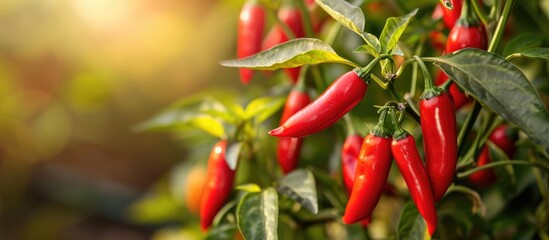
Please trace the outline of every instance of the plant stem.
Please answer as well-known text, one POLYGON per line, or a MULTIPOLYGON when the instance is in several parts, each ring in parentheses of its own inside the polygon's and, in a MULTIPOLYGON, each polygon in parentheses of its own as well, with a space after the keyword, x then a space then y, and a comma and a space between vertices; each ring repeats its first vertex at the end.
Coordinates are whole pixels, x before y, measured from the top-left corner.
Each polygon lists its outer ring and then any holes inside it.
POLYGON ((471 0, 471 4, 476 14, 479 18, 483 25, 488 25, 489 21, 489 20, 488 16, 484 13, 478 4, 479 3, 475 0, 471 0))
POLYGON ((480 216, 484 216, 486 213, 486 207, 482 201, 480 196, 479 193, 474 190, 464 186, 456 185, 451 185, 453 186, 449 189, 447 194, 451 192, 460 192, 472 197, 474 205, 473 206, 472 212, 474 213, 478 212, 480 216))
POLYGON ((488 52, 495 52, 502 37, 511 11, 515 2, 515 0, 506 0, 505 3, 502 15, 499 21, 498 22, 495 32, 488 48, 488 52))
POLYGON ((349 113, 345 114, 343 118, 344 118, 345 124, 347 127, 347 131, 348 129, 347 135, 350 136, 356 134, 356 130, 355 129, 350 115, 349 116, 349 113))
POLYGON ((458 156, 462 155, 461 154, 464 149, 464 143, 466 139, 466 137, 469 133, 473 127, 475 121, 479 114, 482 107, 479 103, 475 101, 473 108, 469 113, 465 121, 463 126, 460 131, 458 137, 458 156))
POLYGON ((498 166, 507 165, 525 165, 535 167, 543 170, 547 173, 549 173, 549 167, 539 163, 526 161, 522 160, 504 160, 506 161, 501 161, 493 162, 480 166, 464 172, 458 173, 457 176, 459 178, 465 178, 476 172, 498 166))
POLYGON ((304 28, 306 37, 313 37, 314 35, 313 26, 312 28, 311 18, 308 10, 306 6, 305 5, 304 1, 296 1, 299 9, 300 10, 303 21, 304 28))
POLYGON ((416 60, 412 58, 405 60, 401 65, 395 74, 395 78, 399 78, 406 66, 410 64, 411 63, 415 62, 416 60))

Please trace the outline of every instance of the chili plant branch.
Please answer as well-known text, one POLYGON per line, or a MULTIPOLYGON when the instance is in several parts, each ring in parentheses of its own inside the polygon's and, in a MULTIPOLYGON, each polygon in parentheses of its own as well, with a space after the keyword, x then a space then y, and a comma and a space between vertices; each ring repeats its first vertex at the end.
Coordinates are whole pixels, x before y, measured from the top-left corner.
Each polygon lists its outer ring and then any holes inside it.
POLYGON ((507 165, 523 165, 535 167, 540 169, 546 172, 547 173, 549 173, 549 167, 537 162, 531 162, 523 160, 504 160, 506 161, 501 161, 493 162, 480 166, 464 172, 458 173, 457 176, 459 178, 465 178, 476 172, 498 166, 507 165))

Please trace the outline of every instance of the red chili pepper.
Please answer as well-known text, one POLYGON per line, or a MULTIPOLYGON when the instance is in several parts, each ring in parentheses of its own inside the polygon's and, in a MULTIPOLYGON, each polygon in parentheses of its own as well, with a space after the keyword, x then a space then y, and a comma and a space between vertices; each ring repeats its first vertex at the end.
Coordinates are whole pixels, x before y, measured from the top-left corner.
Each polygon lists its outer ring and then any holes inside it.
MULTIPOLYGON (((515 144, 514 144, 518 137, 517 132, 511 129, 505 124, 501 124, 493 130, 489 137, 489 141, 490 140, 506 154, 508 158, 512 158, 516 152, 516 148, 515 144)), ((475 186, 481 188, 487 187, 491 185, 496 182, 497 178, 493 169, 487 169, 476 172, 469 176, 469 182, 475 186)), ((477 167, 485 165, 492 162, 489 148, 486 144, 482 149, 479 155, 477 162, 477 167)))
POLYGON ((441 31, 435 30, 433 30, 429 32, 429 37, 431 46, 436 49, 442 52, 445 50, 446 44, 446 37, 441 31))
MULTIPOLYGON (((455 83, 450 83, 449 92, 449 93, 454 104, 454 107, 456 111, 460 109, 462 107, 467 103, 471 101, 471 98, 469 97, 461 90, 459 88, 455 83)), ((445 82, 449 80, 449 77, 443 72, 439 70, 437 76, 435 80, 435 85, 439 86, 443 85, 445 82)))
POLYGON ((518 132, 514 129, 510 128, 507 124, 501 124, 494 129, 489 137, 490 142, 491 141, 498 147, 506 153, 507 157, 511 158, 515 155, 516 149, 515 143, 518 138, 518 132))
POLYGON ((200 221, 202 230, 208 229, 211 225, 216 214, 223 206, 230 194, 232 189, 235 172, 228 167, 225 158, 225 153, 227 145, 227 140, 220 140, 213 148, 209 156, 207 174, 207 179, 201 200, 200 209, 200 221))
POLYGON ((453 180, 457 162, 457 127, 454 107, 450 96, 439 88, 432 85, 431 79, 426 79, 426 87, 420 101, 421 128, 424 140, 425 157, 427 170, 430 179, 432 179, 431 185, 435 202, 439 201, 443 196, 453 180))
POLYGON ((342 148, 341 155, 342 165, 342 171, 343 181, 349 195, 352 192, 353 184, 357 167, 357 164, 359 156, 364 139, 359 134, 355 134, 346 138, 342 148))
MULTIPOLYGON (((300 9, 290 4, 283 7, 279 9, 278 13, 278 17, 280 21, 284 23, 291 29, 297 39, 305 36, 300 9)), ((270 48, 274 46, 285 42, 289 40, 288 36, 284 32, 282 27, 276 24, 269 32, 263 41, 261 49, 265 50, 270 48)), ((299 77, 300 67, 285 69, 285 71, 294 83, 296 83, 299 77)))
POLYGON ((358 161, 350 198, 347 204, 344 215, 342 219, 346 224, 350 224, 369 219, 371 214, 378 202, 384 189, 386 183, 392 160, 391 151, 391 138, 386 136, 380 135, 374 131, 365 137, 360 153, 358 161))
POLYGON ((280 137, 304 137, 321 131, 329 127, 335 123, 358 104, 362 99, 368 87, 368 81, 359 68, 344 74, 336 80, 315 100, 310 104, 292 116, 279 127, 269 132, 270 135, 280 137))
MULTIPOLYGON (((296 168, 298 164, 299 156, 303 140, 302 138, 280 138, 278 143, 277 154, 278 160, 281 167, 284 173, 286 174, 290 172, 296 168)), ((287 120, 291 116, 309 104, 311 100, 307 93, 303 91, 302 86, 299 85, 294 88, 289 95, 284 108, 281 120, 280 119, 281 124, 287 120)))
MULTIPOLYGON (((468 179, 471 184, 479 188, 483 188, 487 187, 491 185, 497 181, 497 178, 493 169, 486 169, 474 173, 470 175, 468 179)), ((487 164, 491 162, 491 159, 489 150, 488 146, 484 146, 481 151, 478 158, 477 162, 477 166, 479 167, 487 164)))
POLYGON ((446 53, 451 53, 458 50, 465 48, 472 48, 487 49, 487 38, 486 31, 484 27, 475 17, 474 13, 470 12, 469 4, 465 1, 460 17, 453 28, 451 30, 448 36, 446 47, 446 53))
MULTIPOLYGON (((414 202, 420 213, 427 222, 429 234, 432 236, 436 229, 437 225, 437 216, 430 181, 416 146, 415 139, 409 133, 402 129, 397 125, 398 128, 393 136, 391 147, 392 153, 399 169, 409 189, 412 199, 414 202)), ((433 179, 433 181, 438 181, 438 179, 433 179)))
POLYGON ((463 0, 450 0, 453 6, 453 7, 452 11, 444 7, 442 7, 443 11, 443 22, 447 29, 452 29, 460 16, 463 2, 463 0))
MULTIPOLYGON (((263 7, 254 0, 249 0, 244 5, 240 13, 238 25, 237 56, 239 58, 244 58, 257 53, 261 51, 261 45, 265 21, 265 11, 263 7)), ((245 84, 249 83, 253 75, 253 70, 245 68, 239 68, 241 82, 245 84)))

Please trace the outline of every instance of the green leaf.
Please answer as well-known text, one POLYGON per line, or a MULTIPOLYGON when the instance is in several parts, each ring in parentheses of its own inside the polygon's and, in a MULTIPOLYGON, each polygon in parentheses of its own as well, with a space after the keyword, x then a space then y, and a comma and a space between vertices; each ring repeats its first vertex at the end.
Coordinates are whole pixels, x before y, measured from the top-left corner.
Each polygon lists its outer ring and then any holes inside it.
POLYGON ((293 199, 314 214, 318 213, 318 203, 317 198, 316 185, 315 180, 312 173, 308 170, 303 169, 299 169, 294 171, 287 175, 279 181, 278 191, 283 194, 284 194, 293 199))
POLYGON ((364 52, 369 54, 375 57, 379 56, 379 55, 378 51, 371 46, 366 44, 364 45, 363 45, 353 51, 355 53, 360 53, 364 52))
POLYGON ((340 63, 347 64, 351 66, 358 67, 358 65, 346 59, 341 57, 334 51, 330 45, 318 39, 306 38, 298 38, 275 46, 271 48, 246 58, 230 60, 220 61, 220 64, 227 67, 241 67, 250 68, 258 70, 274 70, 282 68, 291 68, 301 66, 307 64, 334 63, 340 63))
POLYGON ((208 133, 216 137, 220 137, 224 136, 225 132, 224 128, 221 122, 216 118, 206 114, 186 111, 182 109, 174 110, 176 109, 159 114, 152 119, 137 125, 133 129, 137 131, 173 131, 188 127, 192 127, 203 130, 208 133))
POLYGON ((316 3, 338 22, 349 29, 359 34, 363 32, 365 24, 365 20, 363 12, 360 7, 351 4, 345 1, 341 0, 316 0, 316 3))
POLYGON ((409 23, 417 13, 418 9, 414 9, 413 11, 406 15, 401 17, 394 17, 388 18, 380 36, 381 52, 387 54, 391 53, 392 49, 396 46, 399 39, 409 23))
POLYGON ((508 59, 513 58, 528 58, 545 60, 549 60, 549 48, 532 48, 517 53, 511 54, 508 58, 508 59))
POLYGON ((248 104, 245 110, 245 118, 248 119, 255 117, 259 123, 264 121, 279 110, 284 104, 285 100, 283 98, 265 97, 255 99, 248 104))
POLYGON ((536 90, 520 70, 514 65, 510 63, 498 55, 481 50, 468 48, 449 54, 437 58, 434 64, 438 66, 460 86, 481 103, 506 120, 514 124, 527 134, 530 138, 548 148, 549 146, 549 114, 545 108, 541 99, 536 90))
POLYGON ((240 154, 243 144, 242 142, 235 142, 231 141, 228 145, 225 154, 225 159, 227 163, 227 164, 231 170, 235 170, 237 166, 240 154))
POLYGON ((237 186, 236 189, 248 192, 261 192, 261 186, 260 188, 257 184, 251 183, 247 184, 245 184, 237 186))
POLYGON ((426 223, 422 216, 419 213, 414 203, 410 200, 402 208, 397 227, 397 239, 430 239, 426 223))
POLYGON ((224 225, 215 226, 211 228, 208 232, 208 234, 205 239, 208 240, 230 240, 234 239, 237 228, 237 226, 233 224, 222 224, 224 225))
POLYGON ((242 198, 237 208, 237 219, 238 227, 245 239, 256 239, 277 240, 278 210, 278 196, 276 191, 272 188, 269 188, 262 192, 248 193, 242 198))
POLYGON ((541 34, 529 32, 526 33, 522 33, 515 37, 506 44, 505 43, 505 48, 503 52, 503 56, 507 56, 511 54, 523 51, 528 49, 535 48, 542 46, 544 38, 547 38, 541 34))
MULTIPOLYGON (((502 186, 504 186, 506 190, 513 193, 517 191, 517 182, 514 169, 512 165, 503 165, 505 166, 500 166, 493 168, 502 186)), ((503 151, 503 150, 498 147, 493 143, 487 140, 487 144, 489 149, 490 156, 493 162, 498 161, 509 160, 508 156, 503 151)))
POLYGON ((381 52, 381 44, 379 40, 375 35, 365 32, 364 31, 361 35, 365 42, 375 50, 375 55, 372 56, 376 57, 379 56, 381 52))
POLYGON ((190 125, 202 130, 216 137, 221 138, 225 135, 224 127, 223 127, 222 123, 215 118, 207 115, 203 115, 192 118, 189 122, 190 125))

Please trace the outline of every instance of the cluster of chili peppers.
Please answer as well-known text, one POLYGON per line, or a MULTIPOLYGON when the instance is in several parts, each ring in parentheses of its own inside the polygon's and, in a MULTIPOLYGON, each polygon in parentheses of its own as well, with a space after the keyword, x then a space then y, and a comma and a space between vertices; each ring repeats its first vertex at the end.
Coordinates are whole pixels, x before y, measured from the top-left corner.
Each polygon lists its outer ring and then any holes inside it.
MULTIPOLYGON (((412 199, 426 222, 430 236, 435 232, 437 225, 437 216, 435 203, 441 200, 453 180, 456 168, 458 153, 455 111, 468 102, 467 97, 454 82, 450 84, 448 93, 435 85, 447 84, 448 78, 444 73, 439 72, 436 82, 432 80, 422 61, 415 56, 422 69, 425 80, 425 88, 419 104, 421 129, 424 143, 425 163, 421 159, 414 137, 400 126, 404 109, 397 109, 392 105, 386 105, 379 110, 380 118, 373 130, 363 138, 357 134, 351 134, 345 141, 342 151, 342 172, 344 184, 350 196, 342 220, 348 224, 359 222, 366 226, 370 221, 372 213, 386 187, 387 180, 393 157, 407 185, 412 199), (392 128, 387 127, 387 115, 392 119, 392 128)), ((279 164, 286 175, 297 167, 301 148, 304 137, 317 133, 333 125, 356 106, 363 98, 368 88, 372 66, 384 58, 379 57, 364 68, 356 68, 341 75, 316 99, 312 102, 299 75, 299 68, 285 69, 295 86, 288 96, 278 128, 269 131, 270 135, 279 137, 277 152, 279 164)), ((438 6, 432 17, 441 17, 446 28, 450 30, 444 48, 441 40, 446 38, 442 32, 433 32, 430 36, 436 36, 436 46, 447 53, 470 47, 487 49, 487 40, 485 28, 472 13, 466 1, 460 0, 452 0, 453 10, 438 6)), ((254 0, 249 0, 242 9, 238 27, 238 58, 244 58, 289 40, 282 26, 275 24, 264 39, 265 9, 254 0)), ((203 229, 207 229, 230 193, 235 172, 229 168, 224 158, 227 142, 223 139, 215 146, 210 155, 208 167, 208 181, 201 203, 201 224, 203 229)), ((285 4, 278 10, 278 20, 287 26, 297 38, 305 36, 301 13, 289 0, 285 4)), ((511 158, 515 151, 514 142, 516 138, 509 134, 508 126, 500 125, 492 133, 489 139, 511 158)), ((470 182, 488 184, 496 180, 492 169, 477 172, 469 177, 470 182)), ((488 146, 483 146, 477 165, 480 166, 491 162, 488 146)), ((252 70, 240 69, 242 83, 248 83, 252 77, 252 70)))
MULTIPOLYGON (((438 4, 437 9, 443 9, 442 19, 445 27, 450 31, 447 37, 445 48, 442 48, 443 53, 450 53, 465 48, 477 48, 485 50, 487 49, 487 34, 484 26, 471 11, 468 1, 458 0, 451 0, 453 7, 453 11, 441 6, 441 3, 438 4)), ((449 91, 456 110, 459 109, 471 100, 466 95, 455 83, 451 82, 449 87, 449 91)), ((447 75, 440 71, 439 70, 435 83, 440 86, 446 83, 449 79, 447 75)), ((432 34, 432 41, 435 46, 441 46, 440 41, 442 32, 436 31, 438 35, 432 34)))
MULTIPOLYGON (((273 25, 264 38, 263 34, 265 26, 266 10, 257 0, 247 0, 241 10, 238 25, 237 58, 244 58, 285 42, 292 38, 301 38, 305 36, 305 32, 301 12, 293 1, 286 0, 278 11, 277 16, 280 23, 288 27, 293 36, 288 36, 283 27, 279 24, 273 25)), ((294 84, 299 80, 300 67, 295 68, 289 68, 284 70, 294 84)), ((245 84, 249 83, 253 75, 253 70, 245 68, 240 69, 241 82, 245 84)), ((314 1, 307 6, 315 6, 314 1)), ((321 26, 321 21, 316 25, 321 26)))
MULTIPOLYGON (((436 211, 430 181, 425 167, 418 152, 414 138, 407 132, 401 128, 399 122, 402 118, 397 118, 393 107, 385 107, 379 110, 381 114, 378 122, 371 132, 365 137, 360 149, 356 166, 355 174, 349 199, 342 219, 345 223, 350 224, 358 222, 369 222, 373 211, 378 202, 384 190, 390 169, 393 157, 410 191, 412 198, 420 213, 426 221, 428 226, 428 231, 432 235, 436 229, 437 221, 436 211), (386 115, 391 110, 395 132, 392 132, 386 125, 386 115)), ((345 178, 347 170, 343 170, 345 178)))

